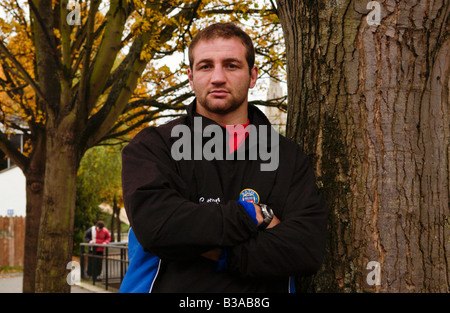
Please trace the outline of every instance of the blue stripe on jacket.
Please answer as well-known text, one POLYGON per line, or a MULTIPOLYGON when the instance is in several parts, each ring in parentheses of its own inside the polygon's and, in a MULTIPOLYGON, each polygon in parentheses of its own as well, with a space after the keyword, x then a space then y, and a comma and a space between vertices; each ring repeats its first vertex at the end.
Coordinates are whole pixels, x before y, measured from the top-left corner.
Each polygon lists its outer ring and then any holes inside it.
POLYGON ((134 233, 130 227, 128 242, 129 265, 118 293, 149 293, 158 272, 159 268, 160 259, 156 256, 148 252, 144 251, 142 247, 137 240, 134 233))

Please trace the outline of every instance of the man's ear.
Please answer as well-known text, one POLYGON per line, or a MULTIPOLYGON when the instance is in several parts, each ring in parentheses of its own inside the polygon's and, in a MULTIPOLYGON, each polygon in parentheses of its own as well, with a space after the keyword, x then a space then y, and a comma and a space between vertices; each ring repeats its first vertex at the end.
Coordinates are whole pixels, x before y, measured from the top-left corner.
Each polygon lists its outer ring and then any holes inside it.
POLYGON ((250 88, 253 88, 256 84, 256 83, 258 76, 258 68, 255 64, 251 70, 250 75, 250 88))
POLYGON ((189 67, 187 71, 189 82, 191 89, 194 90, 193 79, 193 74, 191 68, 189 67))

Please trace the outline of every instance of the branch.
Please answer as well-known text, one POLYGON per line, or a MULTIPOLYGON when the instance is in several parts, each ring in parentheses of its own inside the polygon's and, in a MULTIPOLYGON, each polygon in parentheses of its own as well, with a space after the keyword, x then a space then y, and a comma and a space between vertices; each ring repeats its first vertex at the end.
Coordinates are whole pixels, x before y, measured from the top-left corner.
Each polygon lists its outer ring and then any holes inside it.
POLYGON ((172 100, 167 103, 159 102, 153 97, 146 98, 135 100, 129 103, 127 107, 127 111, 139 107, 155 107, 160 109, 169 110, 177 110, 186 109, 186 106, 182 102, 194 96, 194 92, 189 92, 183 94, 172 100))
MULTIPOLYGON (((22 97, 24 93, 24 88, 28 86, 28 85, 25 81, 25 83, 18 86, 17 85, 11 76, 10 73, 16 76, 20 76, 17 72, 13 71, 7 63, 6 61, 1 65, 2 67, 3 73, 6 78, 6 80, 4 80, 0 78, 0 85, 2 85, 4 90, 12 100, 14 100, 14 96, 17 96, 22 97)), ((4 58, 0 58, 1 61, 4 58)))
POLYGON ((271 107, 276 107, 281 110, 285 112, 286 112, 287 106, 287 105, 285 101, 287 100, 287 96, 283 96, 283 97, 267 100, 266 101, 260 100, 249 101, 248 103, 252 105, 257 105, 271 107))
POLYGON ((153 115, 146 118, 134 124, 122 131, 116 133, 112 133, 107 135, 102 138, 100 142, 101 142, 113 139, 120 140, 120 137, 126 135, 133 130, 141 126, 146 123, 150 123, 152 121, 162 118, 175 117, 173 118, 179 117, 186 114, 182 113, 178 113, 180 114, 157 115, 153 115))
MULTIPOLYGON (((137 83, 145 68, 147 62, 140 59, 140 53, 145 45, 151 40, 153 34, 148 32, 140 35, 136 38, 129 52, 132 56, 128 60, 124 69, 124 73, 113 85, 106 101, 102 108, 90 118, 84 132, 81 142, 88 148, 94 145, 106 135, 110 130, 118 116, 123 113, 132 94, 136 87, 137 83)), ((159 44, 169 41, 173 36, 174 30, 180 26, 174 25, 167 25, 159 34, 159 44)), ((184 17, 188 19, 193 15, 197 13, 193 11, 194 4, 180 10, 174 18, 184 17)), ((151 29, 153 31, 159 30, 157 25, 158 21, 155 21, 151 29)), ((156 4, 152 2, 151 5, 153 6, 156 4)), ((105 73, 101 73, 105 76, 105 73)))
POLYGON ((21 79, 22 79, 29 84, 40 98, 47 102, 46 98, 43 93, 35 82, 30 76, 28 73, 17 60, 9 51, 5 45, 4 46, 3 41, 0 41, 0 50, 6 57, 12 61, 14 65, 21 74, 21 79))
MULTIPOLYGON (((76 110, 83 119, 88 116, 89 110, 86 103, 87 99, 86 93, 88 93, 89 73, 91 53, 95 35, 94 37, 93 33, 95 24, 95 16, 98 11, 99 6, 101 1, 95 0, 91 4, 88 16, 87 23, 87 29, 86 42, 83 51, 84 55, 79 54, 79 58, 83 57, 83 64, 81 72, 78 95, 78 102, 76 110)), ((74 72, 76 67, 77 68, 79 64, 76 64, 73 70, 74 72)))
POLYGON ((22 24, 25 33, 30 40, 31 40, 32 36, 31 35, 28 31, 28 25, 26 20, 24 16, 25 16, 24 10, 22 8, 17 0, 15 0, 15 3, 18 9, 18 11, 16 14, 15 12, 13 13, 22 24))
MULTIPOLYGON (((143 100, 149 102, 147 103, 151 103, 159 104, 156 100, 157 98, 161 98, 184 87, 189 83, 189 79, 187 79, 179 83, 169 87, 163 90, 157 95, 133 101, 132 103, 136 103, 143 100)), ((181 102, 185 100, 172 100, 171 103, 176 102, 181 102)), ((189 97, 193 96, 193 92, 189 92, 191 93, 188 93, 188 98, 189 97)), ((154 105, 147 105, 143 102, 141 102, 145 104, 142 105, 152 106, 154 105)), ((136 107, 132 105, 129 107, 133 108, 136 107)))
POLYGON ((87 20, 77 32, 76 39, 73 43, 70 49, 72 55, 78 50, 78 57, 72 67, 71 72, 72 77, 74 77, 79 69, 81 63, 83 62, 83 66, 81 70, 80 81, 71 87, 74 95, 74 100, 78 99, 78 106, 76 110, 81 118, 82 119, 86 119, 89 113, 89 109, 85 103, 88 86, 90 64, 92 47, 94 42, 100 35, 103 31, 106 25, 106 18, 94 33, 95 20, 95 16, 98 10, 101 1, 92 1, 87 20), (85 43, 82 48, 83 41, 85 43))
POLYGON ((29 163, 29 159, 22 154, 14 145, 2 131, 0 129, 0 149, 25 173, 25 172, 28 167, 29 163))
POLYGON ((106 16, 107 22, 100 47, 93 63, 88 85, 89 93, 87 94, 86 103, 89 112, 93 109, 102 91, 115 60, 121 46, 121 35, 123 31, 127 17, 127 12, 126 1, 120 1, 116 0, 111 2, 109 11, 106 16))
POLYGON ((241 13, 242 14, 246 13, 253 14, 269 13, 273 13, 275 14, 277 13, 276 10, 272 9, 265 10, 255 9, 249 9, 244 12, 243 10, 223 9, 211 9, 206 11, 203 13, 207 15, 224 14, 237 14, 241 13))
POLYGON ((48 43, 51 49, 50 48, 50 53, 52 56, 54 60, 56 66, 59 72, 61 71, 61 65, 57 56, 54 51, 57 51, 56 47, 54 43, 51 39, 50 35, 47 30, 45 26, 45 24, 35 5, 33 0, 32 0, 28 2, 30 7, 34 14, 48 43))
MULTIPOLYGON (((59 17, 60 21, 61 46, 62 54, 62 62, 65 84, 70 84, 72 79, 71 78, 71 70, 70 72, 71 66, 71 39, 70 37, 72 30, 70 26, 66 21, 66 17, 68 13, 67 5, 67 1, 62 0, 59 5, 60 7, 59 17)), ((64 87, 71 86, 69 85, 64 87)))
MULTIPOLYGON (((138 36, 133 43, 128 55, 122 62, 118 68, 121 68, 120 72, 113 72, 114 76, 120 73, 114 82, 107 99, 101 108, 93 115, 89 119, 83 135, 83 141, 87 148, 94 146, 95 144, 100 138, 92 139, 96 137, 95 133, 100 131, 101 126, 111 113, 123 88, 127 85, 128 77, 130 75, 134 75, 141 74, 141 72, 135 74, 134 67, 135 63, 140 63, 139 56, 143 45, 141 36, 138 36)), ((123 112, 118 112, 117 116, 118 116, 123 112)))
POLYGON ((124 120, 117 123, 111 129, 106 136, 102 138, 102 141, 109 139, 117 138, 121 136, 125 135, 130 131, 137 128, 142 125, 145 121, 159 113, 164 110, 158 109, 151 111, 146 110, 142 110, 133 114, 129 116, 124 120), (126 123, 143 116, 146 117, 139 121, 135 122, 130 125, 126 124, 126 123), (125 130, 120 130, 121 126, 126 126, 125 130))
POLYGON ((278 17, 278 10, 274 2, 272 1, 274 0, 270 0, 271 5, 272 7, 273 13, 275 13, 278 17))

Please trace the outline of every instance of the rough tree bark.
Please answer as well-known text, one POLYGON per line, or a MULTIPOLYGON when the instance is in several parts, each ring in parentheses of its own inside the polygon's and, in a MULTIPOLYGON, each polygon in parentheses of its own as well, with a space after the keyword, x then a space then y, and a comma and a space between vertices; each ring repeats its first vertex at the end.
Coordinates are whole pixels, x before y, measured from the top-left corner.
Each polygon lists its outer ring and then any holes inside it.
POLYGON ((277 9, 286 41, 288 71, 288 119, 287 136, 299 143, 314 162, 317 178, 330 210, 327 256, 323 267, 319 273, 309 280, 299 279, 299 286, 305 291, 359 292, 364 291, 387 292, 450 292, 450 222, 449 197, 450 129, 449 125, 450 81, 450 43, 449 24, 450 2, 443 0, 373 1, 367 9, 368 1, 301 1, 277 0, 277 9), (371 260, 379 263, 379 281, 372 279, 377 272, 376 268, 366 267, 371 260))
POLYGON ((23 274, 24 276, 22 289, 24 293, 34 293, 35 289, 35 280, 37 253, 38 233, 40 222, 43 193, 45 166, 46 147, 45 140, 45 136, 37 136, 37 140, 33 142, 33 149, 32 154, 29 159, 29 163, 24 171, 23 171, 26 178, 26 195, 27 199, 26 208, 26 216, 27 214, 26 225, 25 248, 23 274))

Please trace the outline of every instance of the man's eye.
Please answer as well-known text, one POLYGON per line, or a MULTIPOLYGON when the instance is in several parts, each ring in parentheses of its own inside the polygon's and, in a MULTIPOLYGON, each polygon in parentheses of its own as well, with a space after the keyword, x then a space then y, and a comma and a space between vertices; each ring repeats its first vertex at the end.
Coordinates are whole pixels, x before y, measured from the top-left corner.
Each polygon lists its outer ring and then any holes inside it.
POLYGON ((208 69, 212 67, 209 65, 203 65, 199 68, 202 70, 208 69))

